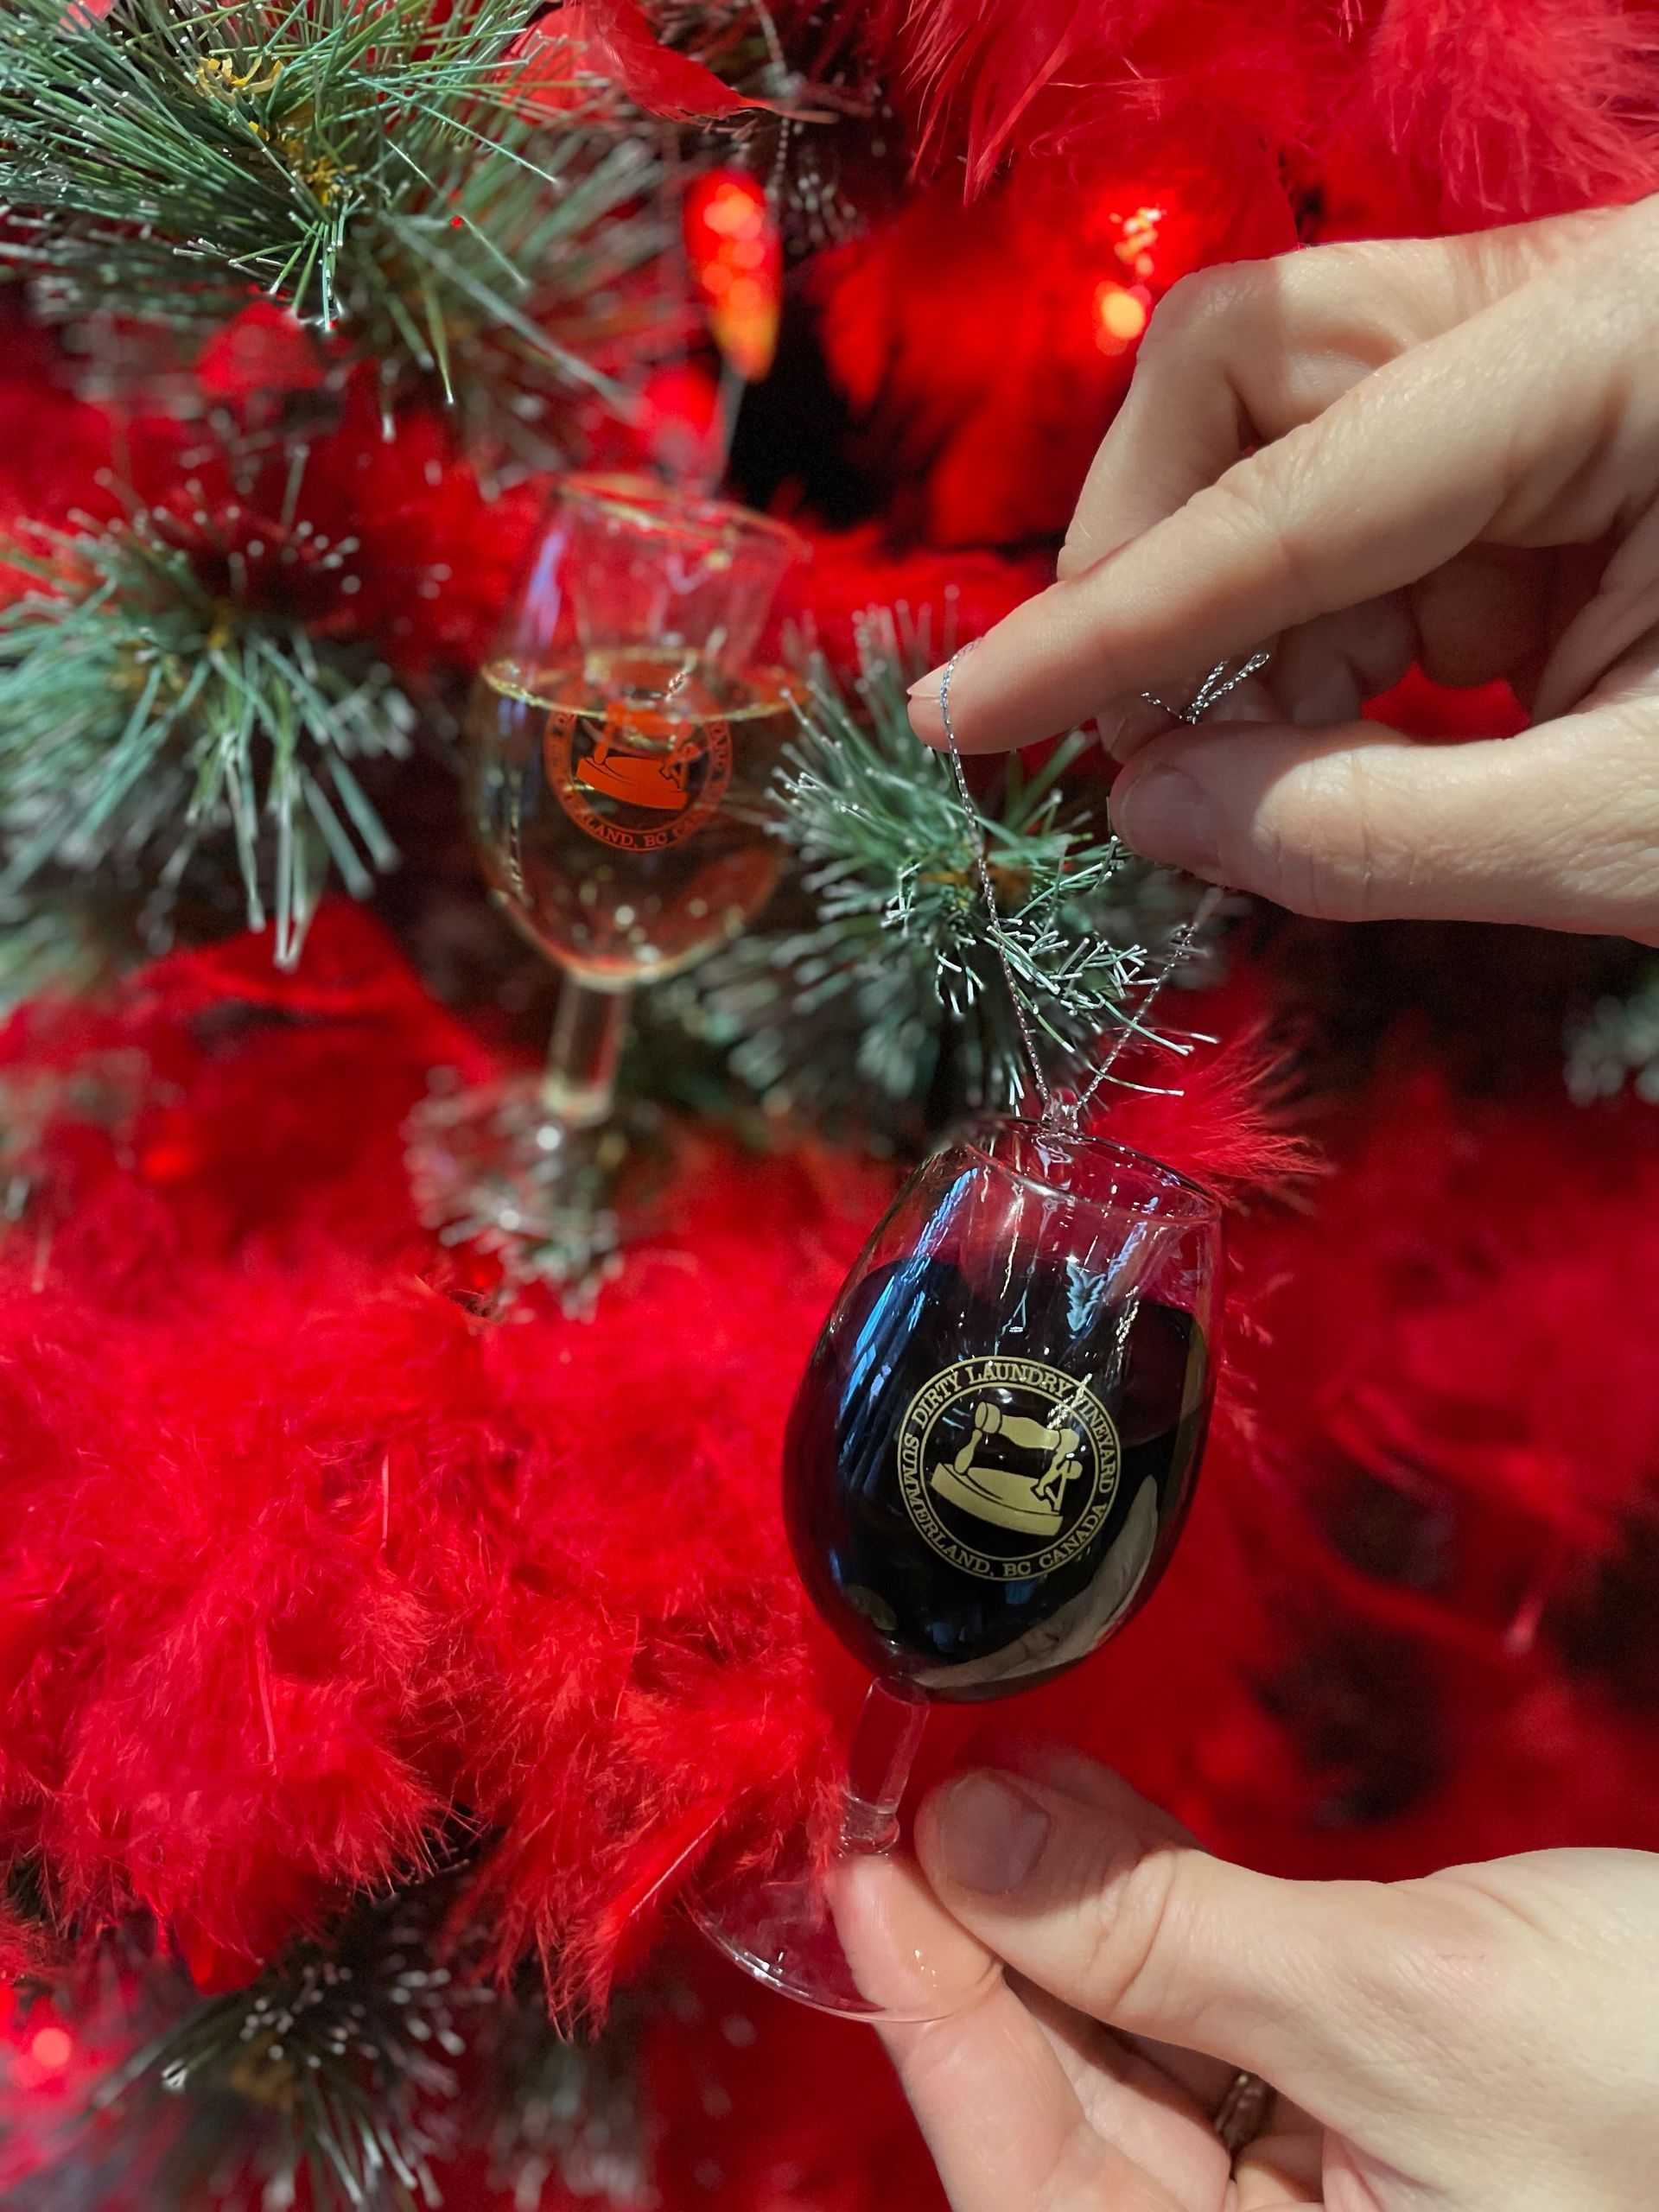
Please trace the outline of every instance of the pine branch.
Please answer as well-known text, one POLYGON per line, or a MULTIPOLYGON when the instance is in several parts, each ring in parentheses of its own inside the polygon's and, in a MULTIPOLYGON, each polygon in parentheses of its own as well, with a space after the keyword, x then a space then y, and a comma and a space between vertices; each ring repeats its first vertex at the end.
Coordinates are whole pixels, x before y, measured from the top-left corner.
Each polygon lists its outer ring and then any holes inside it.
POLYGON ((527 14, 521 1, 312 0, 289 8, 126 0, 99 22, 60 0, 10 0, 0 15, 0 267, 35 276, 42 308, 59 321, 99 313, 200 329, 264 293, 353 357, 378 359, 387 398, 413 377, 493 395, 497 428, 522 427, 560 393, 620 393, 600 364, 640 321, 615 289, 658 246, 658 221, 645 198, 655 165, 650 141, 567 116, 554 128, 521 91, 524 65, 506 54, 527 14))
POLYGON ((116 943, 114 928, 105 926, 106 917, 96 905, 65 896, 41 900, 18 900, 11 909, 0 908, 0 1020, 29 999, 48 994, 58 998, 85 995, 117 967, 127 946, 116 943))
MULTIPOLYGON (((323 882, 331 870, 358 896, 396 855, 353 770, 354 762, 405 753, 415 711, 387 668, 359 647, 312 636, 301 619, 247 601, 248 562, 235 544, 220 550, 211 575, 167 514, 152 512, 102 531, 48 537, 51 560, 21 560, 37 587, 0 611, 0 909, 48 867, 87 872, 133 865, 146 873, 163 901, 175 889, 200 842, 212 836, 233 845, 252 928, 275 916, 278 961, 293 963, 323 882)), ((317 554, 298 532, 274 549, 257 540, 261 558, 281 572, 337 563, 350 548, 317 554)))
MULTIPOLYGON (((861 674, 849 694, 819 662, 810 669, 797 738, 773 787, 773 829, 794 853, 806 918, 747 937, 678 988, 675 1011, 699 1035, 729 1048, 733 1070, 777 1105, 803 1107, 817 1116, 892 1122, 895 1109, 915 1109, 933 1127, 969 1104, 1007 1106, 1027 1087, 1024 1051, 980 887, 974 851, 948 761, 919 747, 907 721, 906 684, 935 658, 928 640, 890 616, 872 617, 861 640, 861 674)), ((1194 902, 1184 880, 1141 863, 1067 797, 1062 779, 1085 741, 1075 735, 1031 777, 1012 759, 980 813, 1009 963, 1052 1078, 1074 1077, 1092 1058, 1103 1031, 1135 1022, 1145 984, 1194 902)))
POLYGON ((467 1872, 461 1866, 391 1898, 359 1899, 326 1938, 296 1944, 242 1990, 199 1999, 175 1967, 134 1957, 130 1971, 111 1974, 84 2024, 93 2047, 140 2036, 130 2055, 97 2082, 75 2119, 54 2120, 54 2138, 6 2204, 22 2212, 100 2212, 110 2204, 219 2205, 227 2212, 285 2212, 302 2201, 316 2212, 420 2212, 443 2201, 442 2167, 474 2148, 486 2154, 493 2185, 522 2204, 541 2203, 550 2180, 584 2202, 635 2206, 650 2202, 650 2137, 639 2071, 641 2031, 663 1998, 651 1992, 620 1992, 601 2031, 573 2038, 555 2031, 538 1986, 516 1999, 476 1972, 484 1932, 454 1923, 467 1872))
POLYGON ((431 2162, 452 2149, 470 2015, 493 2001, 489 1989, 460 1982, 435 1954, 451 1890, 440 1883, 406 1898, 362 1904, 346 1917, 333 1945, 302 1943, 244 1989, 200 2002, 143 2046, 102 2084, 95 2100, 104 2170, 136 2169, 162 2193, 151 2201, 185 2203, 212 2186, 215 2201, 291 2206, 302 2175, 315 2212, 411 2212, 436 2202, 431 2162))

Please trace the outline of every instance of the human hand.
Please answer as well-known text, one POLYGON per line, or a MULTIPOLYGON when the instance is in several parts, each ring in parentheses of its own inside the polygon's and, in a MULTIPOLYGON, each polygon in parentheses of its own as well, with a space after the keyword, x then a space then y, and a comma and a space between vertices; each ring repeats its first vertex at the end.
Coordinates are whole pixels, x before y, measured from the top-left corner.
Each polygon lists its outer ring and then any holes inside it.
MULTIPOLYGON (((1143 341, 1130 392, 1090 473, 1053 587, 1011 613, 960 663, 950 690, 953 727, 963 752, 1004 750, 1094 716, 1124 766, 1112 793, 1116 826, 1141 852, 1313 914, 1526 921, 1659 942, 1659 200, 1444 241, 1339 245, 1188 277, 1160 305, 1143 341), (1414 662, 1449 684, 1510 681, 1534 719, 1520 737, 1424 744, 1357 716, 1414 662), (1278 638, 1272 664, 1199 730, 1141 704, 1143 690, 1180 702, 1210 667, 1278 638)), ((943 742, 937 672, 917 687, 912 720, 927 742, 943 742)))
MULTIPOLYGON (((957 2212, 1651 2212, 1659 2152, 1659 1858, 1615 1850, 1548 1851, 1394 1884, 1279 1882, 1211 1858, 1113 1775, 1068 1750, 1018 1752, 1011 1768, 962 1774, 931 1793, 916 1824, 920 1864, 943 1905, 1018 1976, 944 2019, 881 2029, 957 2212), (1263 2075, 1281 2094, 1262 2132, 1233 2164, 1210 2122, 1239 2069, 1263 2075)), ((966 1989, 983 1969, 982 1954, 955 1961, 966 1989)))

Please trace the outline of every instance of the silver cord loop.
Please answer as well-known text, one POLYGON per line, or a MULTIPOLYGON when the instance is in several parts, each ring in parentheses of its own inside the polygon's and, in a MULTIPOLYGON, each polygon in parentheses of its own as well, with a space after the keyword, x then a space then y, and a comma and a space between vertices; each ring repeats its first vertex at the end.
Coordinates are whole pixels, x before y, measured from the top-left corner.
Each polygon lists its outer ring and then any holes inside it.
MULTIPOLYGON (((949 706, 950 685, 966 645, 950 656, 941 673, 938 704, 948 753, 972 842, 991 936, 1015 1017, 1031 1077, 1041 1101, 1041 1123, 1074 1132, 1132 1035, 1143 1033, 1145 1017, 1218 907, 1224 893, 1214 886, 1207 890, 1187 923, 1173 936, 1161 964, 1148 978, 1134 1020, 1123 1020, 1116 1039, 1083 1090, 1072 1099, 1060 1100, 1046 1078, 1038 1052, 1035 1033, 1015 979, 991 874, 985 830, 967 780, 949 706)), ((1176 719, 1195 726, 1205 712, 1268 664, 1270 655, 1264 650, 1251 656, 1230 673, 1225 661, 1211 671, 1185 710, 1171 708, 1148 691, 1141 696, 1176 719)))
POLYGON ((1265 650, 1254 654, 1230 673, 1228 662, 1218 663, 1205 678, 1185 709, 1172 706, 1154 691, 1142 691, 1141 697, 1173 719, 1195 727, 1211 708, 1266 665, 1271 655, 1265 650))

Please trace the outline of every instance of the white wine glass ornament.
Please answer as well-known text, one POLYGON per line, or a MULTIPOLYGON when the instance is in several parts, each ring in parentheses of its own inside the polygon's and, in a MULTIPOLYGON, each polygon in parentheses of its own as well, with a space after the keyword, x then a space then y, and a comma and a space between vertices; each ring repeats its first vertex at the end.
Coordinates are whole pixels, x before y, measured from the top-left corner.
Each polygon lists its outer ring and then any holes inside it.
POLYGON ((779 877, 782 849, 766 827, 765 791, 793 719, 790 678, 755 658, 781 580, 807 547, 786 525, 736 505, 626 476, 577 474, 564 478, 468 707, 464 740, 466 817, 493 901, 562 976, 545 1065, 534 1073, 427 1103, 414 1128, 410 1163, 427 1219, 495 1249, 512 1274, 559 1277, 579 1268, 621 1135, 613 1123, 618 1067, 634 991, 683 972, 743 931, 766 900, 779 877))

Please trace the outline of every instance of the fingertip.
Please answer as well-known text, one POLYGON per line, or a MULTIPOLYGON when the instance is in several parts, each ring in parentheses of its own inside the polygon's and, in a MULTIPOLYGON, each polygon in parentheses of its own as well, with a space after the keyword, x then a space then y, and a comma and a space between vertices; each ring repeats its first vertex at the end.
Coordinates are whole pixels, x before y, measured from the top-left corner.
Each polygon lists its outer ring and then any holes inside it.
POLYGON ((1135 1799, 1135 1793, 1118 1774, 1064 1738, 1020 1726, 1010 1717, 993 1715, 970 1735, 966 1749, 974 1766, 1000 1770, 1090 1804, 1135 1799))
POLYGON ((999 1968, 987 1948, 947 1910, 922 1872, 900 1853, 853 1856, 830 1870, 828 1888, 836 1928, 858 1990, 889 2021, 918 2023, 945 2019, 969 2010, 1000 1979, 999 1968))
POLYGON ((914 1827, 917 1858, 930 1884, 970 1924, 983 1916, 999 1916, 1048 1885, 1055 1860, 1075 1858, 1080 1835, 1087 1834, 1122 1867, 1160 1843, 1188 1840, 1180 1826, 1141 1799, 1121 1777, 1080 1754, 1057 1745, 1025 1746, 1007 1765, 972 1767, 940 1784, 922 1805, 914 1827))
POLYGON ((1121 766, 1126 765, 1154 740, 1174 726, 1174 718, 1167 710, 1146 699, 1133 698, 1103 710, 1096 717, 1096 726, 1103 750, 1121 766))
MULTIPOLYGON (((979 749, 964 732, 963 670, 984 640, 976 637, 969 639, 947 659, 908 686, 909 713, 912 728, 925 744, 938 751, 953 742, 964 753, 979 749)), ((969 728, 975 725, 971 683, 966 687, 969 696, 969 728)))
POLYGON ((912 687, 908 702, 908 715, 913 733, 924 745, 934 750, 942 750, 945 747, 946 738, 942 706, 936 681, 934 690, 930 694, 912 687))
POLYGON ((923 742, 938 750, 949 741, 945 727, 947 698, 950 736, 963 755, 1002 753, 1062 733, 1093 717, 1103 693, 1091 686, 1084 701, 1077 701, 1075 683, 1064 683, 1055 703, 1051 658, 1056 620, 1069 602, 1067 586, 1055 586, 1020 605, 982 636, 968 640, 950 658, 908 687, 912 725, 923 742))

